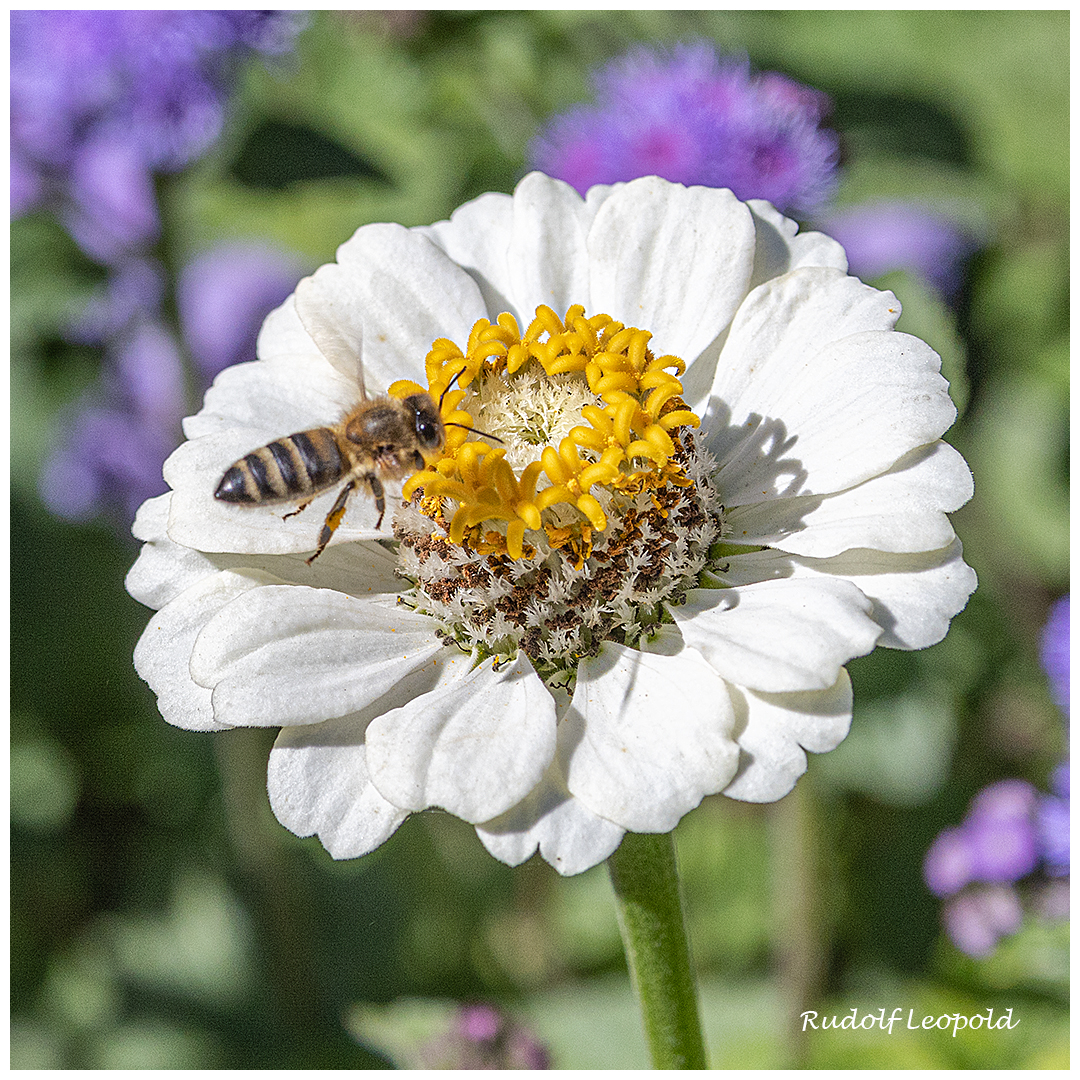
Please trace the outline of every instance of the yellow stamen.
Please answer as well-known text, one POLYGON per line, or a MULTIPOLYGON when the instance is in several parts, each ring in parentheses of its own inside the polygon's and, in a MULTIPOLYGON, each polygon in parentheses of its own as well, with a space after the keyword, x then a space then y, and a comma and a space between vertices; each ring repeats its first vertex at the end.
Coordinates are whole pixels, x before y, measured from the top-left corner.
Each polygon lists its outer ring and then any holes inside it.
MULTIPOLYGON (((649 490, 658 509, 656 490, 665 486, 685 487, 690 483, 672 457, 679 451, 671 433, 682 427, 697 427, 700 421, 681 399, 683 362, 673 355, 654 356, 648 347, 652 334, 600 314, 586 318, 584 306, 571 305, 564 318, 542 304, 522 335, 515 317, 503 312, 494 323, 482 318, 473 325, 464 352, 448 339, 436 339, 426 359, 427 391, 439 402, 447 430, 441 457, 410 477, 402 488, 407 499, 422 489, 421 512, 443 524, 451 542, 519 558, 533 547, 526 542, 526 532, 543 530, 551 547, 571 550, 579 566, 592 550, 592 533, 607 528, 607 515, 591 489, 598 485, 629 495, 649 490), (473 414, 478 397, 496 401, 483 416, 497 411, 499 398, 512 394, 513 379, 531 364, 540 366, 548 379, 578 378, 595 396, 595 402, 581 407, 582 424, 573 426, 557 445, 537 446, 539 456, 522 466, 520 446, 514 469, 507 459, 508 445, 492 445, 477 429, 473 414), (566 524, 566 511, 560 511, 558 526, 543 517, 556 506, 572 507, 582 518, 575 524, 566 524), (480 528, 484 522, 501 523, 504 532, 480 528)), ((426 388, 402 379, 391 386, 390 393, 401 398, 426 388)), ((523 421, 531 445, 536 422, 543 440, 547 421, 523 421)), ((497 422, 489 436, 499 437, 497 422)))

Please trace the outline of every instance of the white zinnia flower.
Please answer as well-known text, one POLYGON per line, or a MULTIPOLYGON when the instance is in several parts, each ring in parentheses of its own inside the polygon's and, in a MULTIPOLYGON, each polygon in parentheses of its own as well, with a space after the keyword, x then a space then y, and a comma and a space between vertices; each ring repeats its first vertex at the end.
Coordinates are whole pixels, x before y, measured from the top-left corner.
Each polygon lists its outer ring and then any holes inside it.
POLYGON ((127 581, 132 595, 156 610, 134 656, 167 721, 190 730, 281 726, 269 763, 269 800, 280 822, 302 836, 317 834, 334 858, 361 856, 386 840, 409 813, 438 805, 473 824, 491 854, 514 866, 536 851, 565 875, 605 860, 626 831, 665 832, 709 793, 762 802, 783 797, 806 767, 806 752, 832 750, 849 730, 852 691, 843 663, 876 645, 917 649, 938 642, 976 584, 946 515, 971 497, 971 476, 961 456, 939 439, 956 415, 933 350, 894 329, 897 300, 847 275, 843 249, 820 233, 802 233, 768 204, 651 178, 591 190, 584 201, 567 185, 533 173, 510 195, 486 194, 430 228, 365 225, 263 325, 257 360, 222 372, 164 470, 171 492, 142 506, 134 530, 146 544, 127 581), (406 481, 403 502, 390 487, 382 532, 373 499, 355 496, 329 548, 307 564, 339 484, 284 521, 285 506, 232 506, 213 498, 221 474, 242 455, 293 432, 332 424, 358 401, 357 359, 369 392, 432 393, 449 425, 442 457, 406 481))

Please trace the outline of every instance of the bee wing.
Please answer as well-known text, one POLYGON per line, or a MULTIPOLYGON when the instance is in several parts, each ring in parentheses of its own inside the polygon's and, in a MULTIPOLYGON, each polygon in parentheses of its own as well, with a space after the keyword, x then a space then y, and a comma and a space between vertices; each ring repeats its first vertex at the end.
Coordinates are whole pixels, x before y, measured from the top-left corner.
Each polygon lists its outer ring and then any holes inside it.
POLYGON ((362 361, 362 328, 354 303, 348 303, 346 297, 337 295, 332 287, 334 280, 315 280, 323 271, 337 267, 325 267, 316 274, 300 281, 295 292, 297 313, 306 331, 329 363, 344 376, 357 380, 361 398, 366 398, 362 361))

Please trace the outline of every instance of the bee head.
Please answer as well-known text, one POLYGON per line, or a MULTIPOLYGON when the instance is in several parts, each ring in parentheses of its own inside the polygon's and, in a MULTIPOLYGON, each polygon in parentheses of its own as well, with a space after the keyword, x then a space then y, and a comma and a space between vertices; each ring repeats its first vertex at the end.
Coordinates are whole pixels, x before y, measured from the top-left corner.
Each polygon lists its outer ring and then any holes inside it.
POLYGON ((403 404, 412 410, 414 429, 420 449, 427 452, 435 451, 441 448, 445 437, 443 422, 438 409, 430 395, 422 393, 411 395, 403 400, 403 404))

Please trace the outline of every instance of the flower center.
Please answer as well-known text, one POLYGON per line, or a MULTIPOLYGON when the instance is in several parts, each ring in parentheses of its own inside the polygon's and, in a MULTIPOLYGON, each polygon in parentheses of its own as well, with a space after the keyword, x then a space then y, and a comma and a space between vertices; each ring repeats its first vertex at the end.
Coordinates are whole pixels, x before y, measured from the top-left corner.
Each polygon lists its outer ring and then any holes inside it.
POLYGON ((414 583, 405 600, 442 621, 448 635, 467 651, 483 655, 510 655, 523 648, 549 683, 609 639, 632 645, 663 620, 661 603, 696 585, 723 530, 722 510, 710 478, 714 462, 692 439, 699 420, 681 399, 683 362, 673 355, 655 356, 648 347, 650 333, 573 305, 563 319, 543 305, 523 335, 511 314, 475 323, 464 352, 448 339, 436 340, 426 359, 428 388, 403 380, 389 387, 395 397, 427 390, 439 403, 447 430, 441 458, 410 477, 402 489, 407 502, 395 519, 404 575, 414 583))

